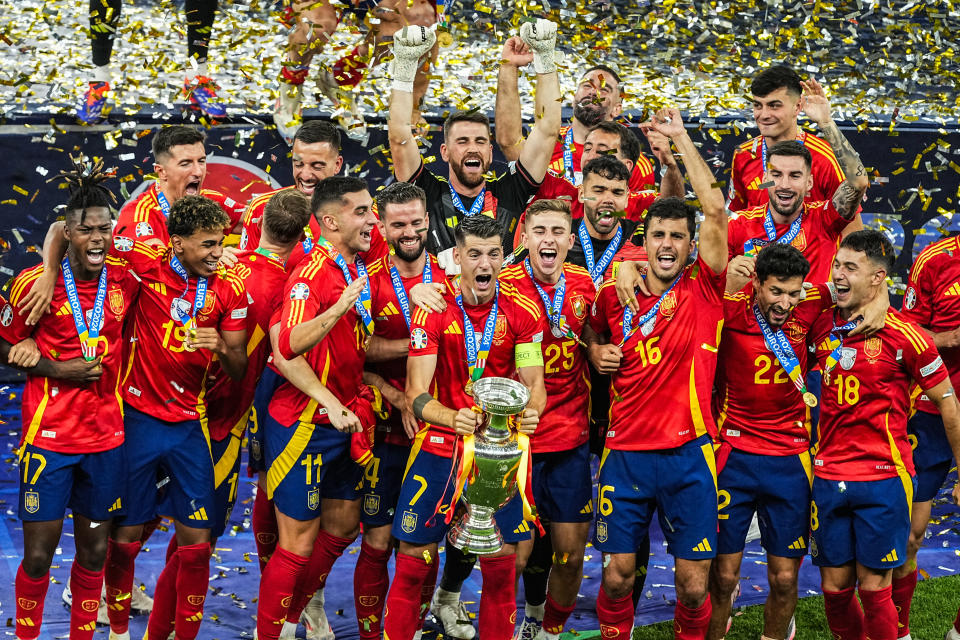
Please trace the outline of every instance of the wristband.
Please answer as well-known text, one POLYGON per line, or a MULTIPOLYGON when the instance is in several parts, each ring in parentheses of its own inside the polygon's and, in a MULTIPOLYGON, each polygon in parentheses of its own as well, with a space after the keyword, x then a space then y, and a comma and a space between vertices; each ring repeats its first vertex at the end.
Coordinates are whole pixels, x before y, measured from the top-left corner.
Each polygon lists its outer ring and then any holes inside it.
POLYGON ((432 395, 426 392, 424 392, 417 396, 412 403, 412 411, 414 415, 418 420, 426 422, 426 420, 423 415, 423 411, 425 407, 430 401, 434 399, 432 395))

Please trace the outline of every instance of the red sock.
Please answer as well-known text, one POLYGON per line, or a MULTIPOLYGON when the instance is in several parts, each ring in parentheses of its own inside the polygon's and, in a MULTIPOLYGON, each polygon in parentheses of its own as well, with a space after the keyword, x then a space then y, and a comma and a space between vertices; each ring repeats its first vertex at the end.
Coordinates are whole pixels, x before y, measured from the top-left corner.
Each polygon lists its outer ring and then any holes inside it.
POLYGON ((177 594, 176 582, 180 564, 178 554, 174 553, 167 561, 155 585, 154 604, 148 620, 147 637, 166 639, 174 629, 176 616, 177 594))
POLYGON ((892 584, 892 594, 893 602, 898 614, 898 632, 897 637, 900 638, 910 634, 909 624, 910 610, 913 595, 917 584, 918 573, 915 569, 907 575, 899 578, 894 576, 892 584))
POLYGON ((176 609, 175 628, 177 640, 193 640, 197 635, 203 616, 204 604, 209 581, 210 543, 198 544, 181 546, 176 550, 179 566, 176 576, 176 609))
POLYGON ((158 516, 143 525, 141 536, 140 538, 141 546, 145 545, 146 543, 159 526, 162 521, 162 516, 158 516))
POLYGON ((478 635, 485 640, 508 640, 512 639, 516 618, 515 565, 516 559, 515 554, 494 557, 480 556, 480 565, 483 588, 480 601, 478 625, 478 635))
POLYGON ((74 560, 71 570, 70 585, 73 601, 71 608, 70 633, 71 640, 90 640, 94 634, 104 575, 103 570, 96 572, 89 571, 81 566, 74 560))
POLYGON ((287 621, 298 623, 303 610, 314 593, 325 585, 326 579, 333 565, 353 539, 334 536, 321 529, 316 538, 313 551, 301 580, 299 581, 287 614, 287 621))
POLYGON ((568 606, 561 606, 547 593, 544 609, 544 615, 542 625, 545 632, 553 634, 561 634, 564 626, 575 608, 575 602, 568 606))
POLYGON ((953 626, 955 630, 959 633, 960 633, 960 608, 958 608, 957 616, 956 617, 953 626))
POLYGON ((597 615, 600 626, 602 638, 620 638, 620 640, 630 640, 634 623, 634 608, 631 594, 629 593, 623 597, 615 600, 609 597, 602 585, 599 591, 596 606, 597 615))
POLYGON ((389 585, 387 565, 391 553, 390 549, 379 550, 362 541, 354 576, 354 587, 355 607, 359 628, 359 637, 364 640, 378 640, 381 636, 381 622, 383 615, 384 604, 389 585))
POLYGON ((111 630, 119 635, 128 631, 131 599, 130 595, 133 587, 135 559, 141 548, 141 542, 123 543, 117 542, 111 538, 108 542, 104 579, 106 586, 106 594, 105 598, 111 630))
POLYGON ((359 84, 368 65, 359 55, 359 45, 333 64, 332 72, 335 80, 340 87, 353 87, 359 84))
POLYGON ((860 600, 863 606, 864 620, 864 633, 871 640, 897 640, 898 620, 897 611, 892 599, 892 586, 876 591, 867 591, 859 589, 860 600))
POLYGON ((39 636, 43 613, 45 598, 49 584, 49 571, 39 578, 34 579, 29 577, 25 574, 21 565, 17 572, 15 580, 16 612, 16 637, 22 640, 34 640, 39 636))
POLYGON ((709 625, 712 611, 711 599, 708 593, 704 603, 697 608, 689 608, 678 601, 675 607, 674 630, 674 638, 678 640, 700 640, 705 639, 709 625))
POLYGON ((295 588, 306 568, 309 558, 297 555, 278 546, 266 566, 260 582, 257 616, 257 635, 260 640, 277 640, 291 602, 295 588))
POLYGON ((282 65, 280 76, 281 81, 291 85, 302 85, 305 81, 309 73, 309 65, 298 65, 286 63, 282 65))
POLYGON ((277 522, 273 502, 267 498, 266 490, 258 488, 254 502, 251 520, 252 528, 254 533, 261 574, 264 570, 267 562, 276 548, 278 536, 277 522))
POLYGON ((855 588, 851 587, 837 592, 823 591, 827 622, 835 640, 865 640, 864 631, 864 616, 861 608, 855 597, 855 588))
POLYGON ((429 566, 428 572, 421 588, 420 608, 417 626, 417 630, 422 630, 436 586, 439 569, 439 562, 431 562, 429 566))
POLYGON ((384 640, 400 640, 412 638, 417 628, 421 604, 422 587, 432 574, 435 582, 437 572, 435 559, 428 565, 424 558, 401 554, 397 555, 394 577, 388 593, 383 622, 384 640))

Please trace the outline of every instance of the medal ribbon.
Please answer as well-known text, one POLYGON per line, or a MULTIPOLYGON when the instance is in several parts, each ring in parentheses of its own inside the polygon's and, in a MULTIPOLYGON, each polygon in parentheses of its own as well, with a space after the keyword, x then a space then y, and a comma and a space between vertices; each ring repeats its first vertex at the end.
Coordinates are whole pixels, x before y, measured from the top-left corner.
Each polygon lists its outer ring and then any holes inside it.
POLYGON ((314 241, 312 233, 308 226, 304 228, 305 235, 305 239, 301 242, 305 255, 309 254, 314 246, 314 241))
POLYGON ((569 126, 564 137, 563 146, 563 158, 564 174, 568 182, 574 186, 579 186, 580 182, 574 169, 573 162, 574 142, 572 126, 569 126))
POLYGON ((761 244, 762 239, 757 239, 749 240, 744 243, 744 255, 750 257, 754 257, 758 254, 760 249, 768 243, 789 244, 797 237, 801 230, 803 218, 803 210, 791 224, 786 232, 778 238, 776 234, 776 229, 772 217, 771 207, 768 205, 763 225, 766 235, 766 242, 761 244))
MULTIPOLYGON (((411 325, 411 313, 409 300, 401 278, 397 269, 391 263, 390 272, 391 282, 402 312, 404 318, 409 330, 411 325)), ((427 254, 421 282, 430 284, 432 281, 432 269, 429 256, 427 254)))
POLYGON ((854 329, 858 323, 852 320, 841 326, 837 326, 835 322, 827 340, 829 346, 832 350, 828 356, 823 370, 828 373, 832 371, 840 360, 843 343, 843 336, 841 332, 845 332, 854 329))
POLYGON ((480 344, 478 349, 475 329, 466 312, 462 300, 462 294, 456 295, 456 302, 462 311, 464 326, 464 336, 470 380, 474 383, 482 377, 493 341, 498 311, 499 282, 496 287, 492 305, 485 322, 480 344))
MULTIPOLYGON (((762 172, 765 172, 767 164, 767 156, 768 158, 766 138, 761 135, 761 150, 762 172)), ((805 145, 805 135, 803 131, 798 131, 796 139, 801 145, 805 145)))
POLYGON ((84 313, 81 306, 74 276, 67 257, 63 257, 61 264, 66 293, 80 341, 82 354, 85 360, 91 361, 95 358, 99 337, 100 326, 104 317, 104 305, 107 287, 107 265, 102 266, 91 319, 91 326, 87 327, 84 313))
POLYGON ((279 255, 274 252, 269 251, 265 249, 258 247, 254 252, 267 258, 275 260, 282 263, 283 262, 279 255))
POLYGON ((486 191, 486 187, 483 188, 474 201, 469 212, 465 208, 459 195, 448 182, 452 202, 455 208, 465 216, 469 217, 482 213, 486 191))
POLYGON ((623 332, 623 337, 618 346, 623 347, 636 331, 652 318, 656 315, 664 299, 672 290, 683 276, 683 272, 681 272, 670 286, 659 298, 652 308, 637 320, 637 327, 632 329, 633 310, 628 306, 624 307, 622 324, 623 332))
POLYGON ((556 327, 565 333, 570 330, 565 327, 561 326, 561 320, 562 308, 565 298, 565 275, 561 274, 560 278, 554 289, 554 297, 552 301, 549 298, 534 276, 529 257, 524 260, 524 266, 542 301, 549 321, 552 326, 556 327))
POLYGON ((803 394, 807 391, 799 361, 782 328, 774 332, 761 313, 756 302, 752 308, 754 316, 767 346, 775 356, 790 378, 796 388, 803 394))
MULTIPOLYGON (((364 329, 368 336, 373 335, 374 325, 371 310, 371 294, 369 278, 367 278, 363 289, 354 306, 363 323, 364 329)), ((327 239, 320 237, 317 242, 334 260, 343 274, 347 285, 351 284, 353 280, 346 262, 342 255, 337 250, 327 239)), ((358 277, 367 277, 367 272, 363 260, 357 254, 355 261, 358 277)))
POLYGON ((615 254, 619 249, 623 239, 623 229, 622 225, 618 224, 616 234, 598 260, 595 260, 592 241, 586 228, 586 223, 582 222, 578 228, 577 232, 584 254, 586 264, 591 277, 595 284, 599 286, 603 279, 604 274, 611 263, 615 254))
POLYGON ((171 207, 168 200, 158 187, 156 190, 156 198, 159 206, 165 218, 169 218, 171 207))
MULTIPOLYGON (((207 278, 203 277, 198 277, 192 315, 182 313, 177 305, 177 312, 180 320, 184 327, 188 328, 193 319, 201 308, 204 306, 208 285, 207 278)), ((180 297, 185 299, 189 291, 189 274, 175 255, 171 254, 170 264, 172 269, 186 282, 187 286, 183 293, 180 297)))

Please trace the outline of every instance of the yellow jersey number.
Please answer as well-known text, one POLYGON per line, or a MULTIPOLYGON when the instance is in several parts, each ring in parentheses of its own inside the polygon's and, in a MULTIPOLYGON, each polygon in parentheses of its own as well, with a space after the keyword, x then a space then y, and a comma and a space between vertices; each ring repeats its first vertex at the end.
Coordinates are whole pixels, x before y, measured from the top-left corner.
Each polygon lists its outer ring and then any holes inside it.
POLYGON ((171 319, 161 325, 164 330, 164 335, 162 341, 162 347, 176 353, 184 352, 184 345, 186 338, 186 329, 183 325, 176 323, 171 319))
POLYGON ((853 375, 836 375, 830 383, 837 387, 837 405, 855 405, 860 399, 859 391, 860 387, 860 381, 853 375))
POLYGON ((783 384, 789 382, 789 378, 784 370, 778 361, 766 355, 758 355, 754 362, 758 369, 755 373, 754 384, 759 385, 771 384, 771 378, 765 377, 772 367, 776 367, 772 380, 772 384, 783 384))
POLYGON ((573 368, 574 364, 577 346, 574 341, 570 340, 557 344, 548 344, 544 350, 544 354, 546 358, 545 367, 545 374, 549 375, 565 371, 569 371, 573 368))
POLYGON ((662 353, 657 344, 661 336, 656 336, 645 340, 639 339, 636 345, 634 351, 639 354, 641 361, 641 366, 645 367, 649 365, 656 365, 662 360, 662 353))

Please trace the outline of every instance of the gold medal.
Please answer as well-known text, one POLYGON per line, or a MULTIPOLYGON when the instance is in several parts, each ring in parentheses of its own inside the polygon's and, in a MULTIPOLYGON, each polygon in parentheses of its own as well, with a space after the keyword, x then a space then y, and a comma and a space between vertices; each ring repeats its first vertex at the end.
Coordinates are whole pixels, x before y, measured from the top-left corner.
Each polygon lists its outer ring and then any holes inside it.
POLYGON ((190 352, 196 352, 196 347, 191 344, 191 341, 196 340, 197 335, 195 327, 191 324, 188 329, 188 338, 184 340, 184 350, 190 352))
POLYGON ((803 393, 803 401, 807 407, 814 408, 818 405, 818 401, 816 397, 813 393, 807 391, 803 393))
POLYGON ((472 379, 468 379, 467 383, 465 385, 464 390, 466 394, 472 397, 473 395, 473 381, 472 379))
POLYGON ((452 35, 449 31, 443 30, 437 31, 437 42, 441 48, 448 48, 452 46, 454 40, 452 35))

